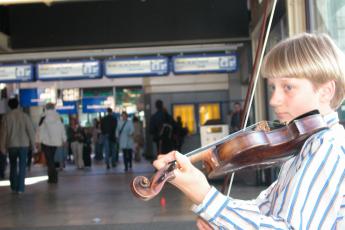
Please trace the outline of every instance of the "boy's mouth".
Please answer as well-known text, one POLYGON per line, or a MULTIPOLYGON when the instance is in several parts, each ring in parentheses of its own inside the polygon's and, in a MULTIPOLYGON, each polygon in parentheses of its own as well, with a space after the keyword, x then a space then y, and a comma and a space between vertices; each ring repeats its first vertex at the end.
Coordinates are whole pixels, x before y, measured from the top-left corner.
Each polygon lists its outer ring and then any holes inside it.
POLYGON ((283 119, 287 117, 286 116, 288 115, 288 113, 280 112, 275 112, 276 115, 279 120, 283 120, 281 119, 285 120, 283 119))

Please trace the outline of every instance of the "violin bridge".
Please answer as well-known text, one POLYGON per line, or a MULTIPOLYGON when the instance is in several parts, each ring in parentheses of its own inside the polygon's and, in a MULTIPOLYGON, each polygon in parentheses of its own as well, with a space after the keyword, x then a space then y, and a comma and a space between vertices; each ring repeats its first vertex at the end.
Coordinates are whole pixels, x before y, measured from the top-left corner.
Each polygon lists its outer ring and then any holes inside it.
POLYGON ((267 132, 271 130, 269 126, 267 121, 259 121, 261 122, 257 123, 255 130, 256 131, 265 131, 267 132))

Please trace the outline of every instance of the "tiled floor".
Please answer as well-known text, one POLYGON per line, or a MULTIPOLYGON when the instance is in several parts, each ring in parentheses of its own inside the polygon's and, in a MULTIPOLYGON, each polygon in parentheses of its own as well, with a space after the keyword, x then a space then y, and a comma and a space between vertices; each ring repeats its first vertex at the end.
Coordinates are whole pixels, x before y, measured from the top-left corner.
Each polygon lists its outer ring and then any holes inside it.
MULTIPOLYGON (((116 229, 193 229, 195 217, 189 210, 191 202, 172 186, 168 184, 156 198, 148 202, 142 201, 134 197, 130 190, 129 185, 132 178, 137 175, 152 175, 153 169, 149 162, 144 161, 134 164, 132 172, 124 173, 122 165, 107 171, 102 163, 93 164, 92 169, 78 170, 72 165, 67 165, 64 171, 60 172, 58 185, 51 185, 44 181, 26 186, 26 193, 19 195, 12 194, 8 186, 0 186, 0 229, 116 229), (165 206, 161 206, 163 196, 165 200, 165 206), (184 226, 184 228, 176 226, 184 226)), ((246 186, 235 186, 232 192, 233 196, 243 198, 254 198, 262 188, 246 186)), ((34 166, 27 177, 32 177, 45 175, 45 169, 40 166, 34 166)))

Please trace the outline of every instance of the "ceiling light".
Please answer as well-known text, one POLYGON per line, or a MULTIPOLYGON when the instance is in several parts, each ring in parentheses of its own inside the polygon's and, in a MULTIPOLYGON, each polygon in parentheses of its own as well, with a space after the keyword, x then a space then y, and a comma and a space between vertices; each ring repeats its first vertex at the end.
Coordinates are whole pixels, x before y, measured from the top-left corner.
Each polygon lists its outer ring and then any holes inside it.
POLYGON ((49 5, 55 0, 0 0, 0 5, 8 5, 19 4, 23 4, 40 3, 44 3, 48 5, 49 5))
POLYGON ((30 4, 39 3, 43 3, 47 5, 51 5, 52 3, 63 2, 76 2, 91 1, 95 1, 93 0, 0 0, 0 5, 6 5, 23 4, 30 4))

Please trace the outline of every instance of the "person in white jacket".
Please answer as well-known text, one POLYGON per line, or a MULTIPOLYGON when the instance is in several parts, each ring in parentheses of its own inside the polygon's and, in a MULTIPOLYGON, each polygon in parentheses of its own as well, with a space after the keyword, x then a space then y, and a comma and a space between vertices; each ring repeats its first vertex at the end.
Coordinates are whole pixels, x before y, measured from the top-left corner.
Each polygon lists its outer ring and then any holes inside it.
POLYGON ((42 117, 39 123, 38 133, 37 135, 39 144, 41 145, 41 149, 44 153, 47 161, 48 175, 48 183, 58 183, 58 173, 55 167, 54 156, 57 148, 63 145, 66 141, 66 134, 64 126, 59 115, 55 110, 55 105, 52 103, 47 103, 45 107, 45 113, 42 117))
POLYGON ((134 127, 132 121, 128 119, 128 115, 126 112, 122 112, 120 122, 119 120, 119 124, 117 127, 116 133, 119 139, 119 146, 123 153, 123 158, 125 167, 124 171, 128 171, 128 168, 132 168, 132 151, 134 146, 133 135, 134 131, 134 127))

